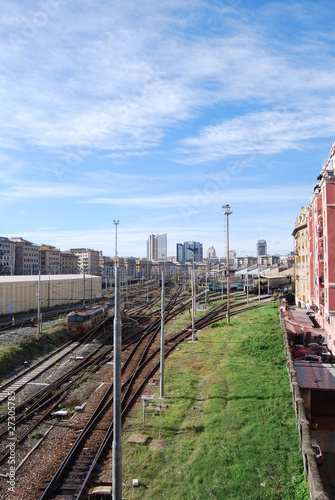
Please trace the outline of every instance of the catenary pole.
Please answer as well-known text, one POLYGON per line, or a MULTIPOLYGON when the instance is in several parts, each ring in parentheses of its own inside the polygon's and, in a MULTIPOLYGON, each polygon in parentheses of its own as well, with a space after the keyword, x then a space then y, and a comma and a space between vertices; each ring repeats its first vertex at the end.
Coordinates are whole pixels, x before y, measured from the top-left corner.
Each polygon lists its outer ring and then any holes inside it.
POLYGON ((164 336, 164 272, 162 272, 162 279, 161 300, 161 336, 160 357, 160 398, 164 398, 164 347, 165 343, 164 336))
POLYGON ((86 290, 85 273, 85 267, 83 270, 83 306, 85 309, 85 300, 86 290))
POLYGON ((42 330, 41 308, 40 305, 41 301, 40 297, 41 295, 40 291, 41 285, 41 273, 39 270, 38 287, 38 302, 37 321, 37 330, 38 334, 40 334, 42 330))
POLYGON ((194 271, 192 268, 191 275, 191 284, 192 308, 192 340, 194 343, 195 339, 195 296, 194 289, 195 291, 194 280, 194 271))

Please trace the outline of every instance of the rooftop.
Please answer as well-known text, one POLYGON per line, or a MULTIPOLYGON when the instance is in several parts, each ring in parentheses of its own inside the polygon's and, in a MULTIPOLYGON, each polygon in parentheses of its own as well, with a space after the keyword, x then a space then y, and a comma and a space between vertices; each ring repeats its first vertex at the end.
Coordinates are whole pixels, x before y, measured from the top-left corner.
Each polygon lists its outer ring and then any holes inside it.
MULTIPOLYGON (((35 282, 39 280, 39 275, 27 275, 5 276, 0 276, 0 284, 5 283, 31 282, 35 282)), ((49 274, 47 275, 40 275, 41 281, 47 281, 52 280, 50 281, 71 280, 83 280, 83 274, 49 274)), ((100 276, 85 274, 85 279, 96 278, 101 278, 100 276)))

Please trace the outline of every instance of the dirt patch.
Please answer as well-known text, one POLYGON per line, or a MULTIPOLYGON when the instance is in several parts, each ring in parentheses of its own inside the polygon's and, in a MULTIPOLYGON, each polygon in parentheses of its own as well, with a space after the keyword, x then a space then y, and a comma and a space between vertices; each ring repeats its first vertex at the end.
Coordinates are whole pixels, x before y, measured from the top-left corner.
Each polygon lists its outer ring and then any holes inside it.
POLYGON ((167 448, 168 444, 168 441, 166 440, 154 440, 150 443, 149 448, 150 450, 155 451, 163 451, 167 448))

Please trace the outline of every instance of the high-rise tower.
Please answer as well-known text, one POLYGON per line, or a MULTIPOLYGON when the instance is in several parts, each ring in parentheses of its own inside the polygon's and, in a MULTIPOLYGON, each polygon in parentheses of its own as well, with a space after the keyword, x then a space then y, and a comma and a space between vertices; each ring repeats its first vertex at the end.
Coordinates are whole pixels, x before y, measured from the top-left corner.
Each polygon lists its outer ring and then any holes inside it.
POLYGON ((147 242, 147 259, 150 261, 162 261, 167 260, 167 233, 159 235, 149 235, 147 242))
POLYGON ((267 245, 266 240, 258 240, 257 245, 257 257, 263 256, 267 255, 267 245))

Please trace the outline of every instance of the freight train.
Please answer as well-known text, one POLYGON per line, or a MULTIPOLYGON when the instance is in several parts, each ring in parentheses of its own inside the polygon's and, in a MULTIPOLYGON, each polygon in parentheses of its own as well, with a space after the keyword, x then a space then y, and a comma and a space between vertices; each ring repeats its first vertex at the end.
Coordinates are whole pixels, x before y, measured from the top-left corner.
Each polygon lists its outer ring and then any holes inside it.
POLYGON ((83 336, 92 330, 100 324, 105 319, 109 316, 112 303, 110 302, 92 306, 94 307, 84 308, 78 311, 73 311, 68 314, 67 319, 67 329, 68 337, 72 339, 77 339, 83 336))

